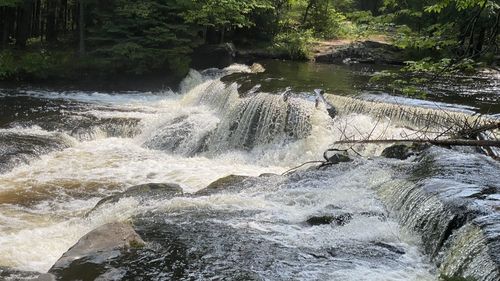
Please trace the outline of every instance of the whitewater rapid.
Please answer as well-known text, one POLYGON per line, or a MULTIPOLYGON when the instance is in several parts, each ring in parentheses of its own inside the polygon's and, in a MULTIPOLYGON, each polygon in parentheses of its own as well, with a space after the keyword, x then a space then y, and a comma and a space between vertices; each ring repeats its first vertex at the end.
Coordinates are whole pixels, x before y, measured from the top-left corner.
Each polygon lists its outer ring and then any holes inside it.
MULTIPOLYGON (((384 213, 385 209, 371 189, 391 177, 388 173, 374 164, 366 162, 345 173, 328 173, 295 183, 295 188, 284 188, 280 180, 259 184, 239 194, 221 194, 196 198, 177 198, 143 204, 132 198, 124 199, 87 217, 85 215, 102 198, 137 184, 171 182, 179 184, 186 193, 194 193, 220 177, 232 174, 255 176, 265 173, 280 174, 306 161, 321 160, 321 154, 337 140, 370 136, 381 138, 397 138, 412 133, 407 129, 393 126, 389 121, 357 113, 346 114, 332 119, 321 105, 317 107, 313 98, 298 96, 286 101, 277 94, 259 93, 256 98, 240 96, 236 85, 220 82, 221 76, 236 72, 251 72, 247 66, 235 65, 220 72, 199 73, 194 71, 184 80, 178 93, 170 90, 153 93, 110 93, 23 91, 18 95, 46 101, 58 100, 54 110, 59 114, 54 117, 21 121, 13 126, 0 129, 0 137, 27 136, 45 141, 28 148, 22 159, 20 150, 14 150, 0 177, 0 265, 28 271, 46 272, 63 253, 87 232, 105 223, 128 220, 134 215, 151 210, 170 212, 187 212, 191 210, 260 210, 251 220, 229 219, 226 224, 233 228, 253 229, 268 239, 292 248, 310 247, 320 249, 326 246, 381 241, 405 248, 405 254, 394 268, 371 261, 360 261, 353 267, 329 273, 330 262, 305 269, 299 279, 310 280, 323 277, 334 280, 435 280, 433 268, 419 250, 419 241, 391 219, 381 220, 375 217, 357 216, 345 227, 332 229, 327 226, 313 227, 305 230, 292 226, 331 206, 342 206, 355 213, 372 212, 384 213), (289 130, 288 122, 303 124, 295 131, 289 130), (267 112, 257 116, 256 110, 267 112)), ((365 156, 378 155, 384 147, 372 145, 356 147, 357 152, 365 156)))

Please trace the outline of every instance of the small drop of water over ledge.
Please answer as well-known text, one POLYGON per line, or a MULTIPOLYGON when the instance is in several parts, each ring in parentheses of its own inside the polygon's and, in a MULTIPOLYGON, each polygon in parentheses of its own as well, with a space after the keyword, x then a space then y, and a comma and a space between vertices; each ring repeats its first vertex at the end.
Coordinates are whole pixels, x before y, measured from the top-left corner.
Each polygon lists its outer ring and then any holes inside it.
MULTIPOLYGON (((0 265, 24 270, 47 271, 58 258, 85 233, 108 222, 133 220, 138 231, 152 248, 134 252, 129 258, 143 258, 152 262, 160 259, 163 266, 168 265, 168 255, 184 261, 183 273, 187 276, 219 278, 237 276, 250 276, 273 280, 436 280, 436 270, 423 253, 420 240, 402 228, 378 199, 377 188, 391 178, 392 173, 385 160, 372 162, 360 159, 320 172, 302 172, 286 177, 275 176, 250 180, 235 191, 199 197, 184 196, 170 199, 143 201, 139 198, 125 198, 84 218, 86 213, 103 197, 117 193, 135 185, 150 182, 174 182, 180 184, 185 192, 193 193, 217 179, 229 174, 257 176, 263 173, 281 173, 302 162, 319 159, 323 151, 340 138, 338 128, 344 128, 343 135, 360 136, 370 133, 387 138, 400 135, 407 130, 361 112, 351 112, 333 118, 306 93, 297 93, 288 98, 271 91, 242 95, 243 89, 221 77, 229 73, 243 72, 248 77, 258 77, 241 64, 222 71, 214 70, 202 73, 192 72, 182 85, 181 93, 131 93, 124 95, 101 93, 70 93, 26 92, 21 94, 51 104, 51 110, 41 122, 29 117, 8 121, 0 130, 0 134, 28 132, 36 128, 45 135, 71 139, 67 145, 45 151, 34 142, 28 150, 41 152, 12 167, 0 176, 0 253, 0 265), (311 226, 306 223, 309 218, 317 216, 335 216, 346 213, 351 219, 343 225, 332 224, 311 226), (378 122, 382 124, 373 131, 373 124, 378 122), (171 247, 177 249, 177 255, 170 252, 171 247), (150 233, 159 233, 159 237, 152 237, 150 233), (85 127, 87 121, 95 126, 85 127)), ((356 148, 362 155, 378 155, 383 147, 373 145, 356 148)), ((154 268, 142 273, 153 276, 160 273, 154 268)))

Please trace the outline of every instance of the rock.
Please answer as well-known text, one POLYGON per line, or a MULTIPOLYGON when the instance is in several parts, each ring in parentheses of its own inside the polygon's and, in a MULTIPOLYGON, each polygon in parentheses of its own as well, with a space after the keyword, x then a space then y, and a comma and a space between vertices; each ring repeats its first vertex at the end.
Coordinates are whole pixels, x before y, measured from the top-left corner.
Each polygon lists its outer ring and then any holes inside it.
POLYGON ((265 68, 260 64, 258 63, 254 63, 250 66, 250 71, 251 69, 252 73, 260 73, 265 72, 265 68))
MULTIPOLYGON (((85 235, 58 260, 48 272, 56 277, 56 279, 69 280, 97 280, 101 274, 109 274, 108 271, 104 272, 89 270, 89 264, 97 265, 121 255, 122 251, 132 248, 140 248, 146 244, 142 239, 129 224, 116 222, 103 225, 85 235)), ((108 281, 113 279, 104 279, 108 281)))
POLYGON ((36 279, 33 280, 36 281, 55 281, 57 280, 56 276, 53 276, 55 275, 48 273, 46 273, 41 275, 36 279))
POLYGON ((10 281, 25 280, 36 280, 36 278, 41 274, 37 272, 25 271, 24 271, 13 269, 8 267, 4 267, 0 266, 0 280, 10 281))
POLYGON ((204 196, 227 190, 231 187, 233 187, 237 185, 250 178, 249 176, 234 175, 231 175, 224 177, 217 180, 208 185, 207 187, 196 192, 195 195, 200 196, 204 196))
POLYGON ((267 49, 249 49, 247 50, 237 50, 236 55, 238 59, 243 60, 247 63, 251 63, 253 61, 261 59, 291 59, 290 55, 286 52, 282 51, 278 51, 267 49))
POLYGON ((328 157, 328 164, 338 164, 342 162, 352 162, 353 160, 344 154, 340 153, 337 153, 330 157, 328 157))
POLYGON ((147 198, 161 198, 165 199, 181 195, 183 194, 183 190, 178 184, 168 183, 149 183, 130 187, 124 192, 101 199, 91 211, 86 215, 88 215, 105 204, 115 203, 124 198, 130 197, 147 198))
POLYGON ((408 158, 414 154, 411 147, 407 145, 403 144, 397 144, 389 147, 385 148, 381 154, 381 156, 388 158, 404 160, 408 158))
POLYGON ((313 226, 324 225, 335 223, 337 225, 342 226, 350 222, 352 218, 352 214, 350 213, 341 213, 343 214, 335 215, 331 215, 315 216, 311 217, 306 221, 309 225, 313 226))
POLYGON ((279 176, 278 174, 272 173, 265 173, 261 174, 257 177, 263 178, 272 177, 279 176))
POLYGON ((394 46, 389 44, 373 41, 363 41, 361 42, 355 42, 345 45, 336 46, 326 51, 321 52, 315 56, 315 61, 325 63, 343 63, 352 64, 356 63, 389 64, 401 65, 404 60, 401 50, 394 46))
POLYGON ((381 154, 381 156, 388 158, 396 159, 405 160, 412 156, 417 155, 418 155, 422 152, 430 147, 430 145, 429 144, 421 143, 413 143, 412 145, 402 144, 396 144, 389 147, 385 148, 381 154))

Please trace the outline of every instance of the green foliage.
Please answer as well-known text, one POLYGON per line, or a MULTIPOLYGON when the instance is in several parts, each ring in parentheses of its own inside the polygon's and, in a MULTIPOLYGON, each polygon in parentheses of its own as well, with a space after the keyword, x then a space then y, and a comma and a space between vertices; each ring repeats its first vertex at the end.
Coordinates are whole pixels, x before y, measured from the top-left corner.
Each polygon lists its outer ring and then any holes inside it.
POLYGON ((291 59, 303 60, 311 58, 311 49, 312 45, 315 41, 312 30, 302 30, 290 30, 286 32, 277 35, 274 40, 273 49, 280 53, 286 53, 291 59))
POLYGON ((42 80, 56 76, 64 76, 70 72, 73 67, 70 62, 71 60, 71 55, 66 52, 48 52, 44 50, 31 51, 27 52, 15 52, 7 50, 0 53, 0 79, 15 79, 38 80, 42 80))
POLYGON ((12 51, 7 50, 5 51, 0 52, 0 79, 8 79, 14 76, 15 76, 18 71, 18 64, 16 60, 12 51))
POLYGON ((0 7, 15 7, 22 3, 22 0, 0 0, 0 7))
POLYGON ((188 56, 196 42, 193 31, 182 19, 179 15, 183 8, 175 2, 166 0, 159 1, 147 0, 149 1, 116 0, 106 5, 99 4, 92 17, 99 23, 89 30, 89 42, 93 47, 90 55, 101 59, 118 73, 140 75, 164 69, 168 69, 181 77, 187 72, 189 61, 188 56))
POLYGON ((272 7, 268 1, 262 0, 249 0, 245 1, 235 0, 192 0, 191 5, 187 11, 183 12, 183 16, 188 23, 194 23, 203 26, 224 27, 235 27, 240 28, 253 26, 254 24, 250 16, 253 11, 260 10, 272 9, 272 7))

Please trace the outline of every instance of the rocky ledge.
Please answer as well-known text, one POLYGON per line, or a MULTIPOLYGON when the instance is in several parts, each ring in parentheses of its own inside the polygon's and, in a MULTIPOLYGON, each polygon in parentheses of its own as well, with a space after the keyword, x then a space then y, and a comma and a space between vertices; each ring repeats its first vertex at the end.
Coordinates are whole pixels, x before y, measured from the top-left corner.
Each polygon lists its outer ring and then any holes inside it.
POLYGON ((341 44, 324 44, 316 49, 316 53, 314 56, 315 62, 326 63, 334 63, 338 64, 342 63, 347 64, 359 63, 372 64, 379 64, 402 65, 404 61, 402 50, 388 43, 367 40, 365 41, 345 42, 341 44))

